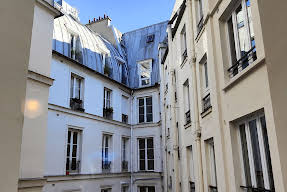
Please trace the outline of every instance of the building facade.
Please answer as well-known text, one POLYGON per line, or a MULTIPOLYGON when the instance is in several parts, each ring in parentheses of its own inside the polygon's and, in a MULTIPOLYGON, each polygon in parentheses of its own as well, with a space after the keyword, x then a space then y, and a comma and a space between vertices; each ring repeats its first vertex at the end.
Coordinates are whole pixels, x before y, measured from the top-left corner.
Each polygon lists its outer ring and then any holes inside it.
MULTIPOLYGON (((287 135, 284 128, 285 118, 281 115, 286 104, 278 105, 279 99, 286 96, 286 92, 278 83, 279 79, 285 83, 286 79, 279 71, 279 64, 286 71, 282 57, 284 53, 281 49, 286 45, 286 39, 275 45, 270 42, 275 34, 279 35, 286 30, 285 26, 281 29, 282 20, 280 18, 277 24, 271 21, 276 17, 285 19, 287 14, 269 9, 272 5, 266 1, 254 0, 230 0, 216 1, 194 0, 178 0, 176 4, 168 26, 168 41, 162 42, 159 47, 159 57, 161 61, 161 106, 164 170, 164 191, 185 191, 198 192, 209 191, 213 192, 246 191, 286 191, 286 152, 282 148, 286 142, 282 135, 287 135), (274 27, 274 33, 269 29, 274 27)), ((276 6, 280 10, 286 3, 280 2, 276 6)))
POLYGON ((161 174, 162 174, 160 104, 159 85, 160 76, 159 71, 158 45, 166 36, 166 30, 167 22, 157 24, 122 34, 111 23, 111 19, 107 16, 92 20, 86 26, 80 23, 77 10, 61 0, 56 6, 64 15, 54 20, 53 55, 51 65, 51 76, 54 80, 49 94, 45 173, 47 183, 42 191, 46 192, 81 191, 99 191, 103 192, 136 191, 147 192, 162 191, 161 174))

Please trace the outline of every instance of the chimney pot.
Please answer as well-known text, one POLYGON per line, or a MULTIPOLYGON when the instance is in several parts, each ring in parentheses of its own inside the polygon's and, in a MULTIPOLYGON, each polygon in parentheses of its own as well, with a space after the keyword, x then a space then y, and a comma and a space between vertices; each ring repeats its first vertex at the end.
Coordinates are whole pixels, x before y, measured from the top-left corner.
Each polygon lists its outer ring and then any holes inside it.
POLYGON ((90 25, 91 21, 89 18, 89 23, 90 25))

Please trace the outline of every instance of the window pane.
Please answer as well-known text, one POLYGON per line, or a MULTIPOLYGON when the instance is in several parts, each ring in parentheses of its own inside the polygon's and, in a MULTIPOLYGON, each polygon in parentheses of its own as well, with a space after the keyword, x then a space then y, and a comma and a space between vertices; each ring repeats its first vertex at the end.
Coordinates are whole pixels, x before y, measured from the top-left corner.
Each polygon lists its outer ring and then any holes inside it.
POLYGON ((77 145, 73 145, 72 153, 72 157, 77 157, 77 145))
POLYGON ((139 151, 140 157, 140 159, 145 159, 145 150, 141 150, 139 151))
POLYGON ((155 187, 148 187, 148 192, 155 192, 155 187))
POLYGON ((71 76, 71 80, 70 91, 70 95, 72 99, 74 95, 73 96, 74 86, 74 78, 75 77, 71 76))
POLYGON ((147 122, 152 122, 153 121, 153 117, 152 114, 147 114, 147 122))
POLYGON ((153 138, 149 138, 151 139, 147 139, 147 147, 149 148, 153 148, 153 138))
POLYGON ((249 44, 248 39, 247 32, 245 26, 244 13, 242 9, 242 8, 241 4, 236 10, 237 27, 238 31, 239 42, 240 46, 241 56, 242 57, 249 51, 250 47, 250 42, 249 44))
POLYGON ((70 155, 70 146, 71 145, 67 144, 67 157, 71 156, 70 155))
POLYGON ((144 149, 145 147, 145 139, 139 139, 139 149, 144 149))
POLYGON ((150 159, 154 159, 154 149, 148 149, 147 152, 147 158, 150 159))
POLYGON ((264 147, 266 155, 266 159, 268 172, 270 187, 271 190, 275 191, 274 181, 273 176, 272 166, 270 153, 268 137, 266 124, 265 117, 261 117, 260 120, 262 128, 263 137, 264 141, 264 147))
POLYGON ((152 106, 148 106, 146 107, 147 109, 147 113, 152 113, 152 106))
POLYGON ((69 165, 70 167, 70 163, 68 157, 66 160, 66 170, 69 170, 70 169, 69 165))
POLYGON ((144 115, 139 115, 139 123, 143 123, 144 121, 144 115))
POLYGON ((249 122, 250 133, 251 137, 251 141, 253 154, 254 162, 254 167, 256 176, 257 186, 259 188, 264 188, 264 183, 262 165, 261 156, 260 152, 258 136, 256 120, 253 120, 249 122))
POLYGON ((144 114, 144 107, 139 107, 139 113, 140 115, 144 114))
POLYGON ((246 186, 252 186, 251 180, 250 169, 249 161, 248 150, 246 137, 245 124, 243 124, 239 126, 240 131, 241 145, 242 153, 243 157, 244 169, 245 174, 246 186))
POLYGON ((146 188, 144 187, 140 187, 140 192, 146 192, 146 188))
POLYGON ((145 160, 140 160, 140 170, 145 170, 145 160))
POLYGON ((154 170, 154 160, 148 160, 148 170, 154 170))
POLYGON ((139 99, 139 106, 144 106, 144 99, 139 99))
POLYGON ((234 65, 237 61, 236 52, 235 46, 234 33, 232 18, 232 17, 228 20, 228 27, 229 41, 230 45, 231 59, 232 63, 230 64, 234 65))
POLYGON ((77 132, 73 132, 73 144, 77 144, 77 140, 78 134, 77 132))
POLYGON ((208 74, 207 63, 208 62, 204 63, 204 67, 205 77, 205 85, 207 89, 208 86, 208 74))
POLYGON ((72 142, 71 141, 71 131, 68 131, 68 143, 72 142))
POLYGON ((152 105, 152 97, 147 97, 146 100, 146 104, 148 105, 152 105))
POLYGON ((71 170, 76 170, 77 168, 76 164, 77 164, 76 158, 72 158, 71 170))
POLYGON ((150 79, 144 79, 146 80, 142 80, 142 84, 143 86, 151 84, 150 83, 150 79))

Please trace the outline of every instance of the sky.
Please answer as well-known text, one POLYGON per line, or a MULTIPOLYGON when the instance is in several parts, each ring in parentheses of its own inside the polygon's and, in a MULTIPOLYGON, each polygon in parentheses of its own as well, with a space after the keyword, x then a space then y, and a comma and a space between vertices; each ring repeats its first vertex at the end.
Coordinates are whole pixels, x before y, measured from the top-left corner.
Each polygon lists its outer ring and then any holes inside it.
POLYGON ((93 20, 93 18, 103 17, 106 13, 112 20, 112 24, 117 28, 123 33, 136 29, 164 21, 169 20, 173 7, 175 0, 65 0, 66 2, 79 10, 81 23, 86 24, 89 20, 93 20))

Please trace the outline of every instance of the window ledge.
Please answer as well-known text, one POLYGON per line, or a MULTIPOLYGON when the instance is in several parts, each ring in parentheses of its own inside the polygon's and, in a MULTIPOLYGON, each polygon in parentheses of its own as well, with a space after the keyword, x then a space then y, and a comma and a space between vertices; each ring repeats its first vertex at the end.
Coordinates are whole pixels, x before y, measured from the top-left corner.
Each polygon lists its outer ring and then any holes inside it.
POLYGON ((231 80, 227 83, 225 85, 223 89, 223 91, 227 91, 237 84, 238 83, 243 79, 249 74, 264 63, 265 61, 265 57, 263 58, 259 58, 255 61, 252 63, 246 68, 234 77, 230 79, 231 80))
POLYGON ((212 111, 212 106, 209 107, 201 113, 201 117, 203 118, 210 114, 212 111))

